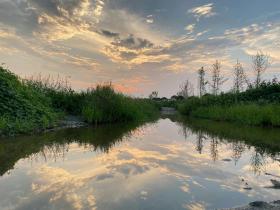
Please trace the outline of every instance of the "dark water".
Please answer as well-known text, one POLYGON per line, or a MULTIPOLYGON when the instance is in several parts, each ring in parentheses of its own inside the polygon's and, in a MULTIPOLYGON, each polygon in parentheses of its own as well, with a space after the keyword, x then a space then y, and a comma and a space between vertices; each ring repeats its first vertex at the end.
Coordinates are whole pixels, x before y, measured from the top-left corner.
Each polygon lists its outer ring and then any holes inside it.
POLYGON ((22 137, 14 139, 1 139, 0 144, 0 209, 100 209, 104 210, 117 209, 123 210, 144 209, 158 209, 162 210, 181 209, 208 209, 223 208, 243 205, 256 200, 270 201, 280 199, 280 190, 271 188, 270 179, 280 179, 280 130, 244 127, 222 123, 206 121, 189 121, 180 119, 161 118, 156 122, 143 125, 117 125, 94 128, 67 129, 32 137, 22 137))

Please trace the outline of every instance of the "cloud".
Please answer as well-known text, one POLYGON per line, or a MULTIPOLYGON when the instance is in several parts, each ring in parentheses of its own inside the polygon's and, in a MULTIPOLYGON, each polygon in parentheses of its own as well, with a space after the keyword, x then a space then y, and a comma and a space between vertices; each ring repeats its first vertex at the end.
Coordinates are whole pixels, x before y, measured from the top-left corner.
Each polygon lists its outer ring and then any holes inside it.
MULTIPOLYGON (((241 53, 240 59, 248 59, 244 56, 252 55, 256 50, 263 50, 273 57, 274 64, 280 65, 280 56, 278 52, 279 40, 279 24, 271 18, 262 24, 258 16, 248 20, 248 26, 235 23, 238 27, 233 28, 229 25, 218 25, 219 30, 209 30, 211 27, 202 22, 190 22, 194 17, 198 20, 216 15, 215 4, 210 2, 192 7, 187 12, 188 16, 187 25, 182 32, 186 20, 184 7, 176 13, 178 8, 174 6, 174 16, 165 9, 170 3, 162 5, 149 5, 152 10, 146 10, 145 1, 137 4, 137 10, 134 2, 128 1, 82 0, 0 0, 0 47, 2 60, 12 65, 18 73, 25 68, 28 72, 33 63, 37 62, 37 66, 31 72, 44 71, 48 74, 62 72, 75 78, 76 84, 88 84, 89 80, 81 81, 86 78, 80 74, 81 70, 85 70, 89 78, 93 78, 97 81, 101 79, 105 81, 114 79, 120 80, 125 72, 135 76, 140 72, 145 76, 155 79, 159 73, 164 77, 164 73, 177 77, 179 72, 185 72, 190 75, 201 65, 209 65, 213 60, 220 58, 227 68, 241 53), (13 57, 20 57, 23 67, 19 67, 18 62, 14 62, 13 57)), ((132 92, 132 88, 125 85, 119 85, 119 89, 125 92, 132 92)), ((277 12, 270 11, 260 17, 265 16, 273 13, 273 18, 277 19, 277 12)), ((208 24, 215 24, 214 19, 208 24)), ((226 19, 230 13, 224 14, 226 19)), ((174 78, 174 86, 177 85, 174 78)))
POLYGON ((196 24, 190 24, 186 26, 185 29, 188 33, 189 34, 193 33, 194 29, 196 24))
POLYGON ((169 46, 163 49, 163 52, 170 55, 174 58, 178 59, 164 67, 165 70, 169 70, 178 73, 176 72, 184 71, 193 72, 200 66, 210 66, 217 58, 221 61, 225 70, 230 69, 237 58, 233 56, 231 52, 237 48, 246 54, 251 55, 255 54, 259 49, 269 53, 274 60, 274 64, 280 62, 280 54, 275 48, 275 44, 277 44, 277 38, 280 34, 280 25, 276 23, 264 23, 260 24, 253 24, 237 28, 226 29, 220 36, 210 36, 206 37, 202 35, 208 32, 207 30, 194 34, 189 34, 178 39, 172 41, 169 46))
POLYGON ((257 24, 251 24, 251 25, 240 28, 236 28, 230 29, 225 30, 224 34, 225 36, 238 41, 241 41, 247 38, 249 38, 256 35, 265 28, 264 27, 264 26, 257 24))
POLYGON ((120 34, 118 33, 112 32, 108 30, 104 30, 104 29, 100 31, 101 34, 107 37, 111 38, 115 38, 120 36, 120 34))
POLYGON ((69 64, 72 66, 79 67, 87 69, 96 69, 99 64, 95 59, 81 55, 76 54, 69 52, 68 48, 50 43, 49 42, 45 43, 39 43, 35 40, 24 39, 16 34, 15 31, 9 29, 1 30, 0 28, 0 36, 2 39, 0 42, 0 48, 5 49, 9 53, 14 55, 18 53, 19 54, 26 54, 38 57, 42 57, 46 60, 65 64, 69 64), (16 47, 10 47, 11 45, 16 47))
POLYGON ((135 50, 129 50, 128 48, 116 47, 112 46, 108 46, 104 48, 103 53, 110 58, 113 62, 127 65, 131 67, 137 65, 139 65, 147 63, 160 63, 164 61, 171 60, 173 60, 172 56, 168 54, 159 52, 159 51, 153 49, 135 50))
POLYGON ((154 30, 151 25, 146 23, 146 18, 130 12, 126 10, 122 9, 107 9, 103 16, 102 15, 102 20, 98 25, 99 28, 104 28, 117 33, 124 37, 130 35, 131 33, 134 37, 138 37, 149 40, 151 42, 157 45, 163 42, 167 38, 164 34, 154 30))
POLYGON ((96 6, 93 12, 93 13, 97 19, 97 22, 99 22, 99 19, 98 18, 102 15, 103 9, 105 4, 103 0, 96 0, 96 6))
POLYGON ((89 13, 90 1, 88 0, 79 0, 63 1, 55 0, 51 1, 39 0, 27 0, 27 3, 28 1, 30 7, 34 10, 36 10, 41 13, 45 13, 54 16, 68 18, 70 22, 71 21, 76 20, 85 15, 89 13))
POLYGON ((146 18, 146 22, 150 24, 154 23, 153 15, 148 15, 146 18))
POLYGON ((185 70, 186 67, 187 66, 180 61, 178 61, 176 62, 171 64, 164 67, 164 69, 169 71, 176 72, 181 72, 185 70))
POLYGON ((188 210, 205 210, 206 208, 205 204, 196 202, 192 202, 194 203, 182 205, 184 206, 182 207, 188 210))
POLYGON ((215 11, 214 13, 213 10, 213 3, 208 3, 210 4, 206 4, 201 6, 195 7, 191 9, 188 10, 188 13, 192 14, 197 18, 198 22, 200 18, 203 17, 207 18, 216 15, 215 11))
POLYGON ((134 77, 118 80, 113 81, 113 85, 116 90, 123 93, 129 94, 138 93, 142 93, 143 89, 142 88, 153 83, 152 81, 148 79, 143 76, 134 76, 134 77))
POLYGON ((87 176, 81 175, 77 176, 61 168, 50 167, 48 166, 44 166, 35 172, 38 177, 39 178, 32 183, 32 190, 37 197, 49 197, 49 201, 53 206, 59 205, 59 203, 64 201, 72 207, 72 209, 79 210, 86 208, 89 209, 96 209, 96 203, 95 198, 93 195, 93 190, 89 187, 85 185, 93 178, 91 176, 87 176), (82 195, 78 193, 81 189, 82 193, 83 191, 82 195))
MULTIPOLYGON (((31 0, 27 0, 27 4, 13 6, 18 8, 22 7, 22 12, 28 9, 33 13, 33 18, 37 21, 31 32, 37 42, 32 43, 32 48, 41 56, 46 55, 51 56, 58 55, 67 56, 67 60, 63 59, 67 63, 76 65, 93 67, 97 66, 95 61, 87 56, 69 54, 63 50, 59 52, 55 52, 48 50, 45 46, 53 45, 57 45, 58 40, 62 45, 62 41, 67 41, 75 37, 76 39, 85 40, 89 43, 95 44, 91 50, 87 45, 89 52, 94 50, 98 53, 104 53, 112 61, 126 64, 141 64, 147 62, 158 62, 167 55, 151 55, 151 53, 145 54, 146 50, 152 50, 155 44, 154 39, 157 43, 161 38, 144 25, 140 17, 130 14, 123 10, 112 10, 106 11, 105 15, 102 14, 105 6, 104 2, 100 0, 91 1, 87 0, 78 1, 78 0, 65 1, 53 0, 55 1, 31 0), (101 16, 104 16, 101 23, 100 20, 101 16), (118 25, 115 31, 113 26, 118 25), (119 25, 120 21, 124 24, 119 25), (138 32, 141 27, 141 33, 138 32), (37 43, 38 47, 33 45, 37 43), (123 59, 124 61, 118 62, 123 59)), ((25 43, 31 43, 28 37, 23 39, 25 43)), ((147 18, 152 18, 152 15, 148 15, 147 18)), ((80 48, 77 44, 75 47, 80 48)))
POLYGON ((272 24, 273 23, 264 23, 258 24, 254 23, 254 24, 239 28, 234 28, 226 30, 222 36, 216 37, 216 39, 222 41, 222 40, 234 43, 236 45, 241 46, 239 47, 245 51, 249 55, 253 55, 259 50, 269 53, 276 63, 280 63, 280 55, 276 48, 277 48, 277 42, 279 46, 279 40, 278 38, 280 34, 280 24, 276 23, 272 24))
POLYGON ((134 37, 134 35, 130 34, 129 36, 123 39, 119 38, 117 38, 113 43, 112 41, 112 45, 118 46, 120 47, 124 47, 128 49, 136 49, 136 50, 145 48, 149 48, 153 47, 154 44, 149 41, 149 40, 142 38, 134 37))
POLYGON ((146 63, 160 63, 166 60, 173 60, 172 56, 168 54, 162 52, 162 46, 157 46, 149 40, 144 38, 136 37, 132 33, 127 36, 123 36, 119 35, 115 37, 113 41, 105 46, 102 51, 106 56, 110 58, 113 62, 125 64, 131 66, 136 65, 140 65, 146 63))
POLYGON ((29 36, 31 35, 33 30, 37 27, 38 23, 37 22, 37 15, 29 5, 27 1, 5 0, 1 0, 0 3, 0 27, 4 25, 5 26, 12 27, 17 30, 15 31, 19 34, 23 36, 29 36))
POLYGON ((89 0, 83 0, 61 1, 57 0, 51 1, 45 1, 41 0, 37 1, 33 0, 28 0, 29 6, 36 15, 37 13, 37 20, 38 26, 33 32, 35 36, 51 41, 68 39, 72 37, 77 34, 81 33, 85 31, 90 31, 100 20, 104 6, 104 2, 100 0, 97 0, 93 2, 89 0))

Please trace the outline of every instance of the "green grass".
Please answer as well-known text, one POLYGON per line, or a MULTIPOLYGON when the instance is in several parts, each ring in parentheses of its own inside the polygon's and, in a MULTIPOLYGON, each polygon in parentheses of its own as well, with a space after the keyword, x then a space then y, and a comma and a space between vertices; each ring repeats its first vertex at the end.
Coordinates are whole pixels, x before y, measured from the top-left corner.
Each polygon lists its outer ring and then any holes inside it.
POLYGON ((134 99, 119 93, 116 93, 110 84, 106 86, 97 86, 97 88, 84 93, 84 102, 82 108, 82 115, 87 122, 96 124, 101 123, 123 122, 132 121, 137 121, 149 118, 154 116, 157 112, 156 107, 151 100, 143 99, 134 99))
POLYGON ((196 109, 192 112, 192 116, 207 119, 211 119, 219 121, 227 121, 236 122, 240 124, 250 125, 259 126, 257 125, 266 126, 274 126, 276 127, 280 126, 280 106, 271 104, 267 105, 247 104, 249 105, 234 105, 226 107, 227 106, 220 106, 200 107, 196 109))
POLYGON ((50 104, 50 99, 25 83, 25 82, 15 75, 8 70, 0 67, 0 131, 0 135, 8 134, 21 133, 44 129, 56 123, 59 116, 59 114, 53 110, 50 104))
POLYGON ((136 121, 142 121, 147 119, 156 117, 158 113, 158 109, 154 101, 147 99, 142 99, 132 98, 119 93, 115 92, 111 84, 105 85, 99 85, 94 89, 90 89, 86 91, 76 92, 68 85, 68 82, 59 78, 54 79, 50 78, 32 78, 28 80, 23 80, 6 69, 0 66, 0 135, 11 135, 21 133, 28 133, 40 131, 50 127, 55 126, 63 115, 74 115, 81 116, 87 123, 97 124, 136 121))
POLYGON ((240 124, 262 126, 271 126, 280 127, 280 82, 263 82, 259 88, 250 88, 244 92, 236 93, 231 92, 227 93, 223 93, 217 96, 211 95, 206 95, 200 98, 198 97, 191 97, 178 105, 178 111, 184 115, 192 116, 199 118, 210 119, 220 121, 227 121, 236 122, 240 124))

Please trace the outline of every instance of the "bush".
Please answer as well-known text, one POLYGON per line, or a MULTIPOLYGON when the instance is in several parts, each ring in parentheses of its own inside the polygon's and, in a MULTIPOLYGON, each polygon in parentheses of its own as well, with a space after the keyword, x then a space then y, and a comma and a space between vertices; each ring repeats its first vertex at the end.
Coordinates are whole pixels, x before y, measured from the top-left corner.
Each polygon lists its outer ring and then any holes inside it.
POLYGON ((8 70, 0 66, 0 113, 1 117, 0 122, 0 134, 11 133, 23 132, 31 130, 28 128, 35 129, 43 129, 55 123, 58 116, 51 107, 51 103, 50 99, 43 94, 37 91, 29 86, 17 76, 12 73, 8 70))
POLYGON ((53 78, 49 76, 45 78, 44 78, 39 75, 37 78, 33 77, 28 79, 24 81, 26 85, 40 93, 46 96, 49 100, 52 108, 57 110, 58 111, 62 111, 71 114, 79 114, 81 111, 81 105, 80 101, 82 100, 83 95, 75 92, 69 85, 67 79, 61 79, 60 77, 54 78, 53 78))
POLYGON ((155 107, 150 100, 136 99, 131 98, 115 92, 111 85, 106 85, 104 86, 100 85, 94 90, 88 90, 84 95, 84 104, 82 107, 82 115, 87 122, 98 124, 96 123, 104 123, 119 122, 132 121, 139 120, 154 116, 157 111, 155 107))

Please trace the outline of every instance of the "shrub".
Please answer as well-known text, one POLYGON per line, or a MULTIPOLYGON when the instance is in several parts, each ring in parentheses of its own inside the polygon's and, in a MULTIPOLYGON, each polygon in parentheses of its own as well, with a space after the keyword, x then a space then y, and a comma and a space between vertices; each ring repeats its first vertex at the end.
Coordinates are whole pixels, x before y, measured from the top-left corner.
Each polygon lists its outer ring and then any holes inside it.
POLYGON ((120 122, 140 120, 145 118, 154 116, 157 111, 155 107, 149 99, 149 100, 134 99, 119 93, 115 92, 111 85, 107 85, 103 86, 99 85, 93 90, 88 90, 84 95, 84 104, 82 108, 82 114, 86 121, 92 123, 103 123, 120 122))
POLYGON ((29 131, 29 127, 38 129, 42 129, 51 125, 54 124, 58 116, 51 107, 50 100, 48 97, 25 84, 20 78, 12 73, 8 70, 0 66, 0 113, 1 117, 0 122, 0 126, 2 134, 4 133, 17 132, 22 132, 29 131))

